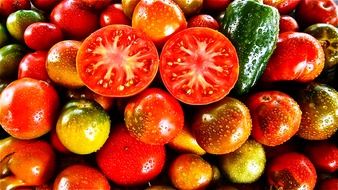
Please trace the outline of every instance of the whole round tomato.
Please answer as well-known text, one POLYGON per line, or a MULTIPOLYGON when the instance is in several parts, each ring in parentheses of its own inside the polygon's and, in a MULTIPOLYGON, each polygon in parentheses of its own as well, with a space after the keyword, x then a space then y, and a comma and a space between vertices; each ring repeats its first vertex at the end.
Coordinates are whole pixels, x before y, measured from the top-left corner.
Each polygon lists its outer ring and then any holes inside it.
POLYGON ((212 29, 217 30, 219 29, 219 25, 216 19, 215 19, 210 15, 204 14, 201 14, 194 16, 190 18, 188 22, 188 26, 189 28, 194 27, 207 27, 212 29))
POLYGON ((283 15, 280 17, 279 30, 280 28, 279 33, 288 32, 296 32, 300 29, 299 28, 297 21, 292 17, 288 15, 283 15))
POLYGON ((252 135, 255 140, 264 145, 270 146, 274 146, 279 145, 287 141, 296 134, 299 128, 301 122, 302 114, 301 110, 297 102, 287 94, 277 91, 262 91, 253 94, 249 97, 247 101, 247 105, 250 111, 252 119, 252 135))
POLYGON ((270 185, 277 189, 293 190, 296 189, 313 190, 315 186, 317 178, 316 170, 310 160, 305 156, 299 153, 291 152, 292 153, 287 153, 279 156, 275 158, 269 163, 267 167, 267 171, 268 181, 270 185))
POLYGON ((172 183, 176 188, 181 189, 202 189, 206 187, 212 180, 213 174, 212 166, 200 156, 193 154, 183 154, 176 157, 174 161, 170 164, 169 169, 169 176, 172 183))
POLYGON ((18 10, 26 9, 30 9, 31 7, 30 0, 0 0, 0 15, 6 17, 10 14, 18 10))
POLYGON ((43 80, 47 82, 51 81, 50 80, 47 72, 45 62, 46 64, 47 56, 47 52, 45 51, 38 51, 31 53, 27 54, 22 58, 20 64, 19 62, 18 75, 18 79, 22 78, 27 77, 39 80, 43 80))
POLYGON ((97 30, 84 40, 78 52, 76 60, 76 65, 80 78, 88 88, 95 92, 104 96, 117 97, 123 97, 135 95, 146 88, 154 79, 158 69, 159 59, 157 50, 154 44, 145 34, 126 25, 110 25, 97 30))
POLYGON ((27 27, 24 33, 24 40, 27 46, 35 50, 48 50, 56 43, 62 40, 63 40, 63 35, 61 29, 57 26, 51 23, 38 22, 32 24, 27 27))
POLYGON ((0 123, 6 132, 12 136, 19 139, 31 139, 39 137, 50 131, 55 125, 56 117, 58 112, 59 102, 59 97, 53 86, 44 81, 28 78, 24 78, 13 81, 2 92, 0 98, 0 123))
POLYGON ((55 6, 50 15, 51 22, 60 27, 64 34, 73 39, 79 40, 86 37, 97 29, 99 25, 99 16, 82 6, 81 2, 77 0, 63 0, 56 6, 55 6))
POLYGON ((142 142, 131 136, 124 125, 119 125, 114 127, 114 129, 111 133, 109 138, 102 148, 97 152, 96 159, 97 163, 102 172, 112 181, 120 185, 129 186, 143 184, 156 177, 162 170, 166 157, 164 145, 150 145, 142 142))
POLYGON ((244 144, 249 137, 250 133, 251 133, 252 123, 249 110, 243 103, 236 99, 228 97, 224 97, 221 101, 206 106, 200 107, 198 112, 194 115, 193 119, 192 130, 195 137, 198 143, 207 153, 214 154, 224 154, 229 153, 234 151, 244 144))
POLYGON ((158 47, 162 47, 165 42, 174 34, 181 30, 187 28, 187 23, 184 15, 182 11, 178 5, 172 0, 141 0, 136 6, 133 13, 132 20, 132 27, 141 31, 151 38, 151 39, 158 47))
POLYGON ((194 27, 183 30, 169 39, 164 46, 160 58, 160 74, 163 82, 168 91, 177 99, 187 104, 196 105, 209 104, 220 100, 226 96, 234 86, 238 78, 239 68, 239 63, 235 47, 232 44, 224 35, 217 31, 209 28, 199 27, 194 27))
POLYGON ((108 138, 110 130, 110 118, 109 116, 100 105, 93 101, 81 99, 77 100, 74 99, 68 102, 63 108, 57 121, 56 128, 57 135, 64 146, 69 150, 77 154, 89 154, 95 152, 101 148, 108 138))
POLYGON ((264 81, 272 82, 277 81, 289 81, 293 80, 301 82, 308 82, 313 80, 320 74, 324 67, 325 63, 325 57, 324 52, 320 44, 317 39, 308 34, 299 32, 285 32, 280 34, 278 39, 277 46, 272 55, 263 74, 262 79, 264 81))
POLYGON ((105 190, 109 190, 110 186, 108 181, 104 175, 101 172, 91 166, 76 164, 68 167, 63 170, 59 173, 54 181, 53 188, 54 189, 90 189, 105 190))
POLYGON ((178 101, 169 94, 161 89, 155 88, 148 88, 129 101, 125 109, 124 114, 124 118, 126 126, 131 134, 139 140, 145 143, 158 145, 165 144, 172 140, 182 129, 184 125, 184 114, 181 106, 178 101))
POLYGON ((263 0, 264 4, 266 4, 274 7, 277 8, 281 15, 282 14, 287 14, 294 10, 300 2, 302 0, 263 0))
POLYGON ((100 15, 100 26, 102 27, 107 26, 113 24, 121 24, 130 25, 131 23, 131 22, 130 18, 125 15, 122 9, 122 5, 117 3, 118 4, 114 4, 110 5, 103 10, 100 15))

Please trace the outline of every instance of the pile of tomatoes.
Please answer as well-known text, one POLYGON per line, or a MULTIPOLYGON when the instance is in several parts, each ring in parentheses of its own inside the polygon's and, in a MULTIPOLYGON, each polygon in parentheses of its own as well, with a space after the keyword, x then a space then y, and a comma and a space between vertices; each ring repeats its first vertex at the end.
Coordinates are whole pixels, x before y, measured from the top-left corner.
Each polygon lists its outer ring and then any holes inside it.
POLYGON ((241 189, 283 189, 288 190, 303 189, 338 190, 338 153, 337 144, 338 116, 338 75, 336 71, 338 60, 338 8, 334 0, 264 0, 259 2, 277 8, 280 14, 280 34, 276 47, 264 73, 249 94, 239 95, 232 91, 237 81, 239 73, 239 60, 233 43, 220 30, 223 15, 231 0, 16 0, 0 0, 0 189, 169 189, 221 189, 226 190, 241 189), (310 25, 324 26, 335 32, 312 35, 310 25))

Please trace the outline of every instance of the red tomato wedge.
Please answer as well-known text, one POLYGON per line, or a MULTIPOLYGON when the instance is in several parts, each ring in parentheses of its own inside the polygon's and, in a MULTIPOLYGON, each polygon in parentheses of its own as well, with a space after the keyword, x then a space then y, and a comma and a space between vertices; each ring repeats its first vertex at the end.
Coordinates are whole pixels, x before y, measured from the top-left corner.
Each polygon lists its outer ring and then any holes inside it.
POLYGON ((176 34, 167 41, 162 50, 160 61, 160 72, 162 80, 168 91, 177 99, 184 103, 194 105, 203 105, 218 101, 226 96, 234 86, 238 78, 239 66, 237 54, 234 47, 227 37, 215 30, 203 27, 196 27, 186 29, 176 34))
POLYGON ((93 33, 84 40, 78 52, 76 62, 77 69, 80 77, 86 86, 96 93, 104 96, 115 97, 125 97, 135 95, 147 87, 155 77, 159 64, 159 58, 157 50, 154 44, 145 34, 126 25, 110 25, 100 29, 93 33))

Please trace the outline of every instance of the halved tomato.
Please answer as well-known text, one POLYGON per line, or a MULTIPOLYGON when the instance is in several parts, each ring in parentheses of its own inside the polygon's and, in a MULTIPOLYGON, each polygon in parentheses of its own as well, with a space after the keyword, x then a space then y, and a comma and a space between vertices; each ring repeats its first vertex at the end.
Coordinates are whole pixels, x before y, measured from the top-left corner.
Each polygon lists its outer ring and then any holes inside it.
POLYGON ((224 98, 234 86, 238 78, 239 66, 237 54, 235 48, 226 36, 215 30, 203 27, 195 27, 186 29, 176 34, 167 41, 162 50, 160 61, 160 73, 164 84, 169 92, 177 99, 187 104, 196 105, 210 104, 224 98))
POLYGON ((159 58, 157 50, 153 42, 141 32, 126 25, 110 25, 100 29, 93 33, 84 40, 78 52, 76 63, 78 72, 85 85, 93 91, 103 96, 116 97, 125 97, 134 95, 146 88, 152 81, 155 77, 159 63, 159 58))

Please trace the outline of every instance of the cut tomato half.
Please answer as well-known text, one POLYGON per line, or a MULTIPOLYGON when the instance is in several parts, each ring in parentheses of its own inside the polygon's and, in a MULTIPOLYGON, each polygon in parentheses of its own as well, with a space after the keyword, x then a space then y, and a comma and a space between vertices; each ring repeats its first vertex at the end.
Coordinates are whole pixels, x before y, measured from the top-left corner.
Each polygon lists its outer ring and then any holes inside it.
POLYGON ((84 40, 78 52, 76 63, 78 72, 84 84, 94 92, 104 96, 115 97, 125 97, 135 95, 147 87, 155 77, 159 66, 159 58, 157 50, 153 42, 143 33, 126 25, 110 25, 97 30, 84 40))
POLYGON ((226 36, 215 30, 203 27, 196 27, 186 29, 176 34, 167 41, 163 48, 160 59, 160 72, 162 80, 168 91, 177 99, 186 104, 197 105, 209 104, 218 101, 226 96, 234 86, 238 78, 239 70, 239 65, 236 50, 226 36))

